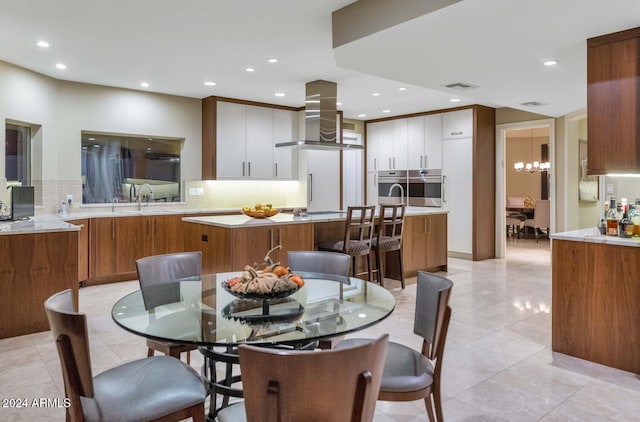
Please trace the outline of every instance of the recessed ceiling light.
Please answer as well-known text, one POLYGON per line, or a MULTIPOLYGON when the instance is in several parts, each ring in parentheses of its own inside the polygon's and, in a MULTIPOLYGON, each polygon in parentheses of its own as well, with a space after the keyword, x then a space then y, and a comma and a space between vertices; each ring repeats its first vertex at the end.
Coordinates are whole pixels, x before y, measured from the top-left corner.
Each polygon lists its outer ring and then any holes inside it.
POLYGON ((95 139, 95 137, 91 137, 87 139, 90 141, 94 141, 95 139))
POLYGON ((397 89, 400 91, 406 91, 406 87, 401 87, 397 89))
POLYGON ((146 88, 150 86, 149 85, 147 82, 141 82, 140 85, 141 86, 146 88))
POLYGON ((270 63, 277 63, 278 61, 278 59, 276 58, 269 58, 268 61, 270 63))
POLYGON ((285 95, 285 93, 279 92, 275 93, 275 96, 278 97, 284 97, 285 95))
POLYGON ((211 81, 206 81, 205 80, 204 85, 209 86, 215 86, 216 84, 215 82, 211 81))
POLYGON ((382 113, 389 113, 392 111, 390 110, 382 110, 382 113))
POLYGON ((450 102, 459 102, 462 100, 459 98, 454 98, 450 99, 450 102))
POLYGON ((57 63, 56 66, 57 69, 61 69, 62 70, 66 69, 66 65, 62 63, 57 63))
POLYGON ((245 71, 248 72, 254 72, 255 70, 255 69, 251 67, 249 67, 245 68, 245 71))
POLYGON ((338 106, 341 106, 342 104, 342 102, 336 102, 337 107, 338 106))
POLYGON ((358 117, 365 117, 368 115, 364 114, 358 114, 358 117))
POLYGON ((48 42, 44 41, 38 41, 36 45, 42 48, 47 48, 51 45, 48 42))
POLYGON ((543 62, 543 64, 546 66, 553 66, 557 64, 559 62, 556 60, 548 60, 543 62))
POLYGON ((378 96, 381 94, 377 92, 375 92, 374 91, 373 96, 378 96))

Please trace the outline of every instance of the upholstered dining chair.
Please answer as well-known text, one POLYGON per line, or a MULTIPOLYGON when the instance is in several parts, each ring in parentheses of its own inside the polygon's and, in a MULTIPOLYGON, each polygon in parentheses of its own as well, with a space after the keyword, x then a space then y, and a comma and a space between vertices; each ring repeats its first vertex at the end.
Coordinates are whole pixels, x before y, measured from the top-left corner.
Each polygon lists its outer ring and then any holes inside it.
MULTIPOLYGON (((451 309, 448 304, 453 282, 447 278, 427 272, 419 272, 417 278, 416 308, 414 319, 414 333, 423 338, 421 352, 398 343, 389 341, 378 400, 385 401, 409 401, 424 399, 428 417, 431 422, 443 420, 440 385, 444 348, 451 313, 451 309), (433 410, 435 406, 435 418, 433 410)), ((368 340, 353 338, 339 343, 335 349, 351 348, 368 340)))
POLYGON ((336 421, 344 421, 361 422, 373 420, 377 395, 380 384, 388 334, 356 346, 339 350, 315 351, 282 350, 243 345, 239 346, 240 361, 245 395, 244 401, 222 409, 218 414, 218 422, 336 421))
POLYGON ((374 253, 376 266, 377 283, 384 286, 384 270, 382 267, 382 255, 391 252, 395 252, 398 260, 401 285, 402 289, 405 289, 404 271, 402 255, 402 241, 405 210, 405 205, 381 205, 378 220, 378 227, 376 235, 373 237, 371 247, 374 253))
POLYGON ((550 200, 538 200, 535 205, 534 212, 534 216, 532 219, 528 219, 524 221, 524 227, 529 227, 533 228, 535 234, 536 242, 540 241, 539 240, 539 234, 541 230, 546 229, 546 236, 548 239, 550 227, 550 200))
POLYGON ((66 409, 68 421, 177 421, 191 417, 195 422, 205 421, 204 402, 206 395, 206 389, 203 382, 193 369, 177 359, 165 356, 149 357, 126 363, 101 373, 94 377, 92 373, 89 341, 85 314, 75 312, 72 290, 68 289, 52 296, 46 300, 44 306, 57 347, 61 365, 66 396, 70 399, 70 406, 66 409))
POLYGON ((323 242, 317 245, 317 250, 344 253, 352 257, 352 276, 357 277, 356 262, 356 257, 361 256, 366 256, 368 281, 372 281, 372 275, 370 261, 371 244, 374 231, 374 218, 375 206, 349 206, 347 209, 347 215, 344 232, 342 239, 331 240, 323 242))
MULTIPOLYGON (((201 270, 202 252, 185 252, 157 255, 141 258, 136 261, 136 265, 140 287, 143 294, 143 298, 146 308, 150 309, 163 304, 162 298, 155 298, 149 294, 145 294, 145 289, 152 286, 174 281, 178 279, 201 275, 201 270)), ((153 356, 155 351, 180 359, 181 353, 186 351, 187 357, 187 363, 190 364, 190 351, 195 350, 196 346, 171 342, 158 341, 151 339, 147 339, 146 343, 148 348, 148 357, 153 356)), ((174 300, 178 301, 179 297, 174 300)))
MULTIPOLYGON (((351 257, 346 254, 336 252, 318 251, 289 251, 287 254, 288 265, 292 271, 307 272, 312 272, 344 276, 349 276, 351 261, 351 257)), ((330 349, 345 337, 338 336, 318 341, 318 348, 323 349, 330 349)))

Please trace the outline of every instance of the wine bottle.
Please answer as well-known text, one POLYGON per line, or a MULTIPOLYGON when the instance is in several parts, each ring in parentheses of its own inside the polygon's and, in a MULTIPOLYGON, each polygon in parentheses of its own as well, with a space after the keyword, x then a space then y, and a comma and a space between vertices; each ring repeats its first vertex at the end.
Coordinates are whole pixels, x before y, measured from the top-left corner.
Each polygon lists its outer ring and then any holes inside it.
POLYGON ((610 201, 609 209, 607 212, 607 235, 612 236, 618 236, 618 215, 616 206, 616 202, 613 197, 610 201))

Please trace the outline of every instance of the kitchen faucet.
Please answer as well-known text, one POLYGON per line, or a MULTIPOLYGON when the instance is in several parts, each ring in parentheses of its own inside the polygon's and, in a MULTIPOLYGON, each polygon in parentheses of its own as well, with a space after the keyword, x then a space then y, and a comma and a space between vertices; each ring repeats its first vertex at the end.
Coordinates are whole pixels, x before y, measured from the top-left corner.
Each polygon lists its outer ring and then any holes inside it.
POLYGON ((138 205, 138 211, 142 210, 141 209, 141 203, 143 198, 142 191, 144 187, 147 187, 149 191, 149 195, 144 195, 145 201, 145 206, 149 205, 149 201, 153 196, 153 190, 151 186, 147 183, 143 183, 138 190, 138 193, 136 197, 138 205))
POLYGON ((119 203, 119 198, 114 196, 112 200, 112 212, 115 212, 115 204, 118 203, 119 203))
POLYGON ((400 200, 400 204, 403 205, 404 203, 404 197, 405 195, 404 188, 401 184, 397 183, 395 183, 389 187, 388 197, 391 197, 393 189, 397 186, 400 190, 401 194, 400 200))

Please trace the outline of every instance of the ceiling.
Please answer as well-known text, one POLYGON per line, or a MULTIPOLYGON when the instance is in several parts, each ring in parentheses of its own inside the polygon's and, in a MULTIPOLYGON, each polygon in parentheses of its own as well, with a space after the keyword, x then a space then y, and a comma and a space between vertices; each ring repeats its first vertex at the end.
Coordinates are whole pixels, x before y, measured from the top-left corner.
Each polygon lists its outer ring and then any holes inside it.
POLYGON ((321 79, 337 82, 339 107, 347 118, 363 120, 477 103, 495 107, 511 107, 555 117, 586 107, 586 38, 638 26, 639 0, 539 0, 534 2, 521 0, 463 0, 448 7, 332 49, 331 12, 349 4, 352 0, 185 0, 178 2, 174 0, 0 0, 0 59, 58 79, 198 98, 214 95, 292 106, 303 106, 306 82, 321 79), (451 90, 442 85, 462 81, 479 87, 468 91, 451 90), (559 60, 555 67, 541 65, 545 59, 559 60), (45 49, 35 46, 38 40, 46 40, 51 46, 45 49), (532 101, 545 104, 534 108, 520 104, 532 101), (67 65, 65 70, 55 69, 59 62, 67 65), (214 81, 216 86, 205 86, 204 81, 214 81), (278 58, 278 63, 268 63, 268 58, 278 58), (454 97, 462 99, 457 104, 449 101, 454 97), (145 80, 149 88, 139 86, 145 80), (255 72, 244 71, 249 65, 255 72), (276 98, 275 92, 286 94, 276 98))

